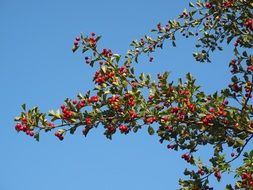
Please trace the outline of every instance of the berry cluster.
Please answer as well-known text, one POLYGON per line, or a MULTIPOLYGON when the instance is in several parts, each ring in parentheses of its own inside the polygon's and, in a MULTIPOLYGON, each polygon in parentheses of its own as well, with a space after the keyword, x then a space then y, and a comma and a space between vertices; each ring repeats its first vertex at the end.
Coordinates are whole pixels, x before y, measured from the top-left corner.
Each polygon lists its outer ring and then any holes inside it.
POLYGON ((94 79, 96 84, 100 85, 106 82, 111 79, 113 79, 114 75, 115 77, 115 73, 114 71, 110 71, 105 73, 100 71, 97 71, 95 74, 94 79))
POLYGON ((102 50, 101 55, 103 55, 103 56, 108 58, 112 56, 113 55, 111 50, 109 49, 103 49, 103 52, 102 50))
POLYGON ((251 18, 250 18, 246 20, 244 24, 245 27, 253 31, 253 19, 251 18))
POLYGON ((91 97, 88 99, 89 104, 90 103, 94 103, 98 102, 100 98, 98 97, 100 96, 95 95, 91 97))
POLYGON ((124 134, 127 134, 129 131, 129 127, 125 125, 121 124, 119 127, 120 132, 124 134))
POLYGON ((253 178, 252 173, 250 173, 246 172, 242 174, 241 177, 242 183, 242 187, 246 188, 244 189, 249 189, 249 190, 253 188, 253 178))
POLYGON ((214 175, 219 182, 221 179, 221 172, 217 170, 216 170, 214 174, 214 175))
POLYGON ((68 120, 73 116, 73 112, 68 109, 65 105, 62 105, 61 108, 63 114, 62 117, 63 119, 68 120))
POLYGON ((34 132, 31 130, 30 129, 28 126, 20 123, 17 123, 15 127, 16 131, 20 132, 21 131, 25 132, 26 134, 32 137, 33 135, 34 137, 34 132))
POLYGON ((55 132, 55 136, 59 138, 58 139, 62 141, 64 138, 63 133, 64 135, 64 130, 57 130, 59 131, 55 132))
POLYGON ((180 157, 185 160, 185 161, 189 163, 191 161, 192 157, 190 154, 184 153, 186 154, 184 154, 180 157))

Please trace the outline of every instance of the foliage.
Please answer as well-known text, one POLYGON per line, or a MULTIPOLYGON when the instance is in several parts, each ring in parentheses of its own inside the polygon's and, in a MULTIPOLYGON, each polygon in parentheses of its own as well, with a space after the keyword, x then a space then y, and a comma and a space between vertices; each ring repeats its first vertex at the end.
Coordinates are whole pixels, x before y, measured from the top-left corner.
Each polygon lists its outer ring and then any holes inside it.
POLYGON ((15 119, 17 123, 15 127, 18 132, 24 132, 38 140, 40 132, 46 132, 56 130, 55 135, 62 141, 67 133, 74 134, 77 128, 81 127, 84 136, 88 135, 89 131, 98 127, 104 127, 104 135, 111 140, 116 131, 125 134, 136 132, 141 128, 147 128, 149 135, 158 134, 161 143, 167 142, 169 149, 186 151, 181 157, 191 165, 195 166, 195 170, 186 169, 184 174, 188 179, 180 179, 179 183, 183 190, 212 189, 209 184, 209 179, 213 176, 220 182, 223 173, 235 171, 236 185, 228 184, 225 189, 253 189, 253 151, 247 152, 243 151, 253 137, 253 108, 250 102, 252 97, 253 79, 253 58, 252 54, 253 38, 253 3, 249 0, 219 0, 199 1, 189 3, 189 10, 184 10, 177 20, 170 20, 164 26, 160 23, 152 31, 156 37, 145 36, 139 41, 135 40, 131 44, 132 49, 123 57, 106 48, 99 50, 98 43, 101 37, 93 33, 88 36, 82 34, 74 40, 73 52, 80 50, 86 55, 85 62, 92 67, 97 64, 99 68, 94 75, 93 79, 95 86, 92 93, 78 94, 76 99, 66 99, 60 109, 56 111, 51 111, 47 114, 41 113, 37 107, 27 110, 25 104, 22 106, 23 112, 15 119), (199 38, 196 46, 200 51, 192 54, 198 62, 211 62, 209 54, 216 50, 222 50, 224 46, 233 42, 233 56, 228 64, 231 70, 231 84, 220 92, 215 92, 210 95, 205 94, 195 82, 195 80, 189 72, 186 76, 186 80, 179 79, 177 84, 168 80, 169 72, 157 75, 157 82, 153 81, 151 75, 143 73, 138 77, 135 73, 134 64, 138 63, 138 57, 144 54, 149 55, 149 61, 152 62, 154 58, 149 54, 164 46, 165 41, 170 41, 172 46, 176 47, 176 37, 178 33, 187 38, 192 37, 199 38), (195 155, 199 148, 209 144, 213 149, 213 156, 206 165, 195 155), (234 171, 230 164, 244 153, 244 163, 234 171), (223 151, 228 148, 232 149, 232 156, 226 156, 223 151), (148 96, 144 96, 146 91, 150 92, 148 96))

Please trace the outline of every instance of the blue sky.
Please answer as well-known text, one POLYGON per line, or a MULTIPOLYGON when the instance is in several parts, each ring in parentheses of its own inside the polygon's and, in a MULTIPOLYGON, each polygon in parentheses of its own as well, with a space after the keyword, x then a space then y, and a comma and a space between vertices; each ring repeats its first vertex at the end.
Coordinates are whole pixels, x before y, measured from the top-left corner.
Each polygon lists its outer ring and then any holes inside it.
MULTIPOLYGON (((109 48, 118 53, 123 54, 127 51, 132 40, 139 39, 150 31, 159 22, 164 23, 169 19, 175 18, 187 5, 187 1, 174 1, 158 0, 154 1, 134 0, 122 1, 110 0, 106 1, 98 0, 88 1, 74 0, 70 1, 64 0, 22 0, 0 0, 0 21, 1 25, 0 36, 0 84, 1 88, 0 101, 0 156, 0 190, 33 190, 58 189, 65 190, 74 189, 133 190, 174 189, 178 188, 177 181, 186 166, 180 157, 181 153, 173 152, 166 149, 166 145, 161 145, 155 136, 149 136, 144 128, 139 134, 121 135, 116 135, 112 141, 107 140, 103 135, 103 130, 95 130, 85 138, 79 133, 73 136, 68 135, 63 142, 58 141, 53 134, 43 134, 39 143, 23 134, 17 134, 14 128, 13 118, 21 112, 20 105, 26 102, 29 107, 38 106, 45 112, 51 109, 57 109, 66 97, 74 98, 80 92, 84 92, 92 88, 92 75, 94 71, 85 64, 83 55, 79 53, 72 54, 71 49, 74 38, 81 32, 89 34, 93 32, 103 36, 100 44, 101 48, 109 48)), ((168 47, 156 53, 154 63, 144 62, 137 66, 138 72, 148 72, 154 74, 168 70, 172 72, 172 78, 184 77, 187 72, 191 71, 204 91, 211 92, 220 89, 229 83, 228 69, 226 64, 231 58, 228 53, 214 53, 213 58, 216 62, 209 64, 196 63, 191 55, 194 50, 194 41, 180 38, 176 49, 168 47)))

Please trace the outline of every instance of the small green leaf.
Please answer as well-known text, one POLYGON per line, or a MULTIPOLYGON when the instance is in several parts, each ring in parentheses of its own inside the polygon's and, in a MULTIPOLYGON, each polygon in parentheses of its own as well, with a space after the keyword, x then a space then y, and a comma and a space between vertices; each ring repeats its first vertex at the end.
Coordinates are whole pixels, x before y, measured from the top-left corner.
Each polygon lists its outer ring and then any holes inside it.
POLYGON ((191 1, 189 4, 190 7, 194 7, 194 5, 191 1))
POLYGON ((121 56, 118 54, 114 54, 114 56, 116 60, 117 64, 119 61, 121 56))
POLYGON ((79 47, 80 46, 75 46, 75 44, 72 48, 72 52, 74 53, 79 47))
POLYGON ((248 57, 248 55, 246 51, 245 50, 242 54, 243 56, 248 57))
POLYGON ((191 73, 187 73, 186 77, 188 81, 192 81, 192 77, 191 73))
POLYGON ((21 106, 24 111, 26 111, 26 104, 22 104, 22 106, 21 106))
POLYGON ((104 74, 105 73, 106 73, 107 68, 105 68, 107 67, 103 65, 102 67, 101 65, 101 68, 104 74))
POLYGON ((39 142, 40 138, 39 132, 38 134, 37 132, 34 136, 35 140, 39 142))
POLYGON ((77 126, 74 126, 70 128, 70 134, 74 134, 77 128, 77 126))
POLYGON ((155 131, 154 130, 150 125, 148 128, 148 131, 149 135, 153 135, 155 131))

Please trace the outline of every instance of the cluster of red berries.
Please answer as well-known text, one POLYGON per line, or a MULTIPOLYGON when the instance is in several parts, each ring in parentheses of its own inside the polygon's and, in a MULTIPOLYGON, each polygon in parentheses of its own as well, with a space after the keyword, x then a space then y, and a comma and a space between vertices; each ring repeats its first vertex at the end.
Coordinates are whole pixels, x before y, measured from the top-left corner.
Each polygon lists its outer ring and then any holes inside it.
POLYGON ((214 175, 219 182, 221 179, 221 172, 217 170, 218 171, 215 171, 214 175))
POLYGON ((138 114, 134 111, 129 111, 129 113, 131 120, 132 120, 138 117, 138 114))
MULTIPOLYGON (((225 107, 228 103, 228 101, 226 100, 224 101, 223 101, 221 106, 219 107, 217 111, 213 108, 209 108, 209 110, 210 114, 208 114, 202 118, 202 121, 204 125, 207 125, 215 119, 215 118, 220 116, 221 117, 225 118, 227 117, 227 113, 224 109, 225 107)), ((223 122, 225 121, 226 124, 226 122, 224 119, 223 122)))
POLYGON ((124 97, 124 98, 126 101, 128 106, 132 107, 133 106, 136 104, 135 97, 132 95, 128 93, 126 93, 124 97))
POLYGON ((94 80, 96 81, 94 82, 100 85, 106 82, 110 79, 112 79, 115 75, 114 71, 108 72, 109 73, 104 73, 97 71, 95 74, 94 80))
POLYGON ((253 177, 251 173, 243 173, 241 176, 242 182, 242 186, 245 188, 252 189, 253 187, 253 177))
POLYGON ((58 139, 62 141, 64 139, 63 132, 61 131, 57 131, 56 133, 55 131, 55 136, 59 138, 58 139))
POLYGON ((101 53, 103 56, 108 58, 112 56, 113 55, 111 50, 109 49, 103 49, 102 53, 101 53))
POLYGON ((99 101, 99 96, 95 95, 91 97, 90 97, 88 101, 90 103, 95 103, 99 101))
POLYGON ((177 107, 172 107, 171 109, 171 113, 177 114, 179 110, 179 108, 177 107))
POLYGON ((227 8, 229 8, 233 6, 234 1, 232 0, 233 1, 229 0, 231 1, 227 1, 223 3, 223 6, 227 8))
POLYGON ((231 73, 234 74, 236 74, 238 71, 238 65, 237 67, 236 60, 234 59, 230 61, 229 66, 232 67, 231 73))
POLYGON ((121 105, 120 98, 120 96, 118 95, 114 95, 108 99, 108 103, 116 110, 119 110, 121 105))
POLYGON ((114 134, 116 132, 116 128, 110 125, 106 125, 108 126, 105 126, 106 130, 106 133, 112 135, 110 134, 114 134))
POLYGON ((54 123, 51 122, 47 122, 47 127, 51 129, 55 127, 54 123))
POLYGON ((180 157, 185 160, 185 161, 189 163, 191 161, 192 157, 190 154, 184 153, 186 154, 184 154, 180 157))
POLYGON ((150 103, 154 98, 154 96, 153 95, 149 95, 148 100, 150 103))
POLYGON ((157 117, 153 116, 153 117, 146 118, 145 121, 146 124, 151 124, 156 121, 157 121, 157 117))
POLYGON ((202 169, 199 169, 198 172, 199 175, 203 176, 205 173, 206 172, 202 169))
POLYGON ((229 88, 233 91, 237 93, 242 91, 242 87, 237 84, 239 83, 232 83, 234 84, 229 84, 229 88))
POLYGON ((125 76, 128 74, 128 70, 126 66, 123 66, 119 68, 118 71, 120 75, 125 76))
POLYGON ((88 37, 88 42, 90 46, 95 47, 96 47, 97 39, 95 38, 96 34, 95 33, 91 33, 91 37, 89 39, 88 37))
POLYGON ((186 96, 186 97, 190 95, 190 92, 187 90, 180 90, 179 93, 180 95, 185 96, 186 96))
POLYGON ((20 132, 21 131, 25 132, 26 134, 30 136, 34 136, 34 132, 30 130, 28 126, 21 123, 17 123, 15 127, 16 131, 20 132))
MULTIPOLYGON (((84 107, 85 105, 85 100, 81 100, 77 105, 77 108, 80 109, 84 107)), ((73 103, 74 105, 74 102, 73 103)))
POLYGON ((119 127, 120 132, 126 134, 129 132, 129 127, 125 125, 121 124, 119 127))
POLYGON ((247 19, 244 23, 244 26, 249 29, 253 31, 253 19, 251 18, 247 19))
POLYGON ((73 116, 73 112, 68 109, 65 105, 63 105, 61 106, 62 114, 63 112, 62 118, 68 120, 73 116))
POLYGON ((186 104, 186 105, 188 109, 192 112, 195 112, 196 110, 196 105, 192 103, 189 99, 186 99, 182 101, 186 104))
POLYGON ((211 9, 213 7, 212 3, 208 2, 206 4, 206 8, 211 9))
POLYGON ((253 70, 253 65, 249 65, 247 68, 247 71, 252 72, 253 70))
POLYGON ((208 125, 211 121, 214 121, 212 120, 216 117, 214 115, 210 114, 207 115, 202 118, 202 121, 204 125, 208 125))
POLYGON ((169 132, 173 132, 173 127, 170 125, 166 126, 165 125, 165 129, 169 132))
POLYGON ((74 43, 75 46, 78 46, 80 41, 80 37, 76 37, 74 43))
POLYGON ((131 86, 133 89, 137 88, 138 83, 134 81, 131 81, 131 86))
POLYGON ((92 125, 92 119, 88 117, 86 118, 85 119, 85 124, 88 125, 92 125))
POLYGON ((250 97, 251 99, 252 95, 252 91, 251 93, 252 89, 253 83, 248 82, 247 84, 246 82, 245 88, 244 86, 246 94, 245 95, 246 97, 250 97))

